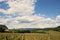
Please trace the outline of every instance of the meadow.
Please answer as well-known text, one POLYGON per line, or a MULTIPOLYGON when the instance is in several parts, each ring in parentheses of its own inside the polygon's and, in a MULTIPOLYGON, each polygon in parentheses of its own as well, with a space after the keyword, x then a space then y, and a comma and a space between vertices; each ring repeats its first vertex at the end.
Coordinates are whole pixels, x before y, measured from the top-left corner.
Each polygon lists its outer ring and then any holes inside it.
POLYGON ((46 33, 0 33, 0 40, 60 40, 60 32, 54 31, 46 31, 46 33))

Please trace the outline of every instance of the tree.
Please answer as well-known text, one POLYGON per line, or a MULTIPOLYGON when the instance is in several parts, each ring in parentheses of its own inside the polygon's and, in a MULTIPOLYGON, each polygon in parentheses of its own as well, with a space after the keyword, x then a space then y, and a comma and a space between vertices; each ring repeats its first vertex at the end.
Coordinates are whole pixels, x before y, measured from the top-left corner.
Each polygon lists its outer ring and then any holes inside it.
POLYGON ((6 25, 0 25, 0 32, 4 32, 4 30, 8 29, 6 25))
POLYGON ((57 27, 53 30, 58 31, 60 32, 60 26, 57 27))

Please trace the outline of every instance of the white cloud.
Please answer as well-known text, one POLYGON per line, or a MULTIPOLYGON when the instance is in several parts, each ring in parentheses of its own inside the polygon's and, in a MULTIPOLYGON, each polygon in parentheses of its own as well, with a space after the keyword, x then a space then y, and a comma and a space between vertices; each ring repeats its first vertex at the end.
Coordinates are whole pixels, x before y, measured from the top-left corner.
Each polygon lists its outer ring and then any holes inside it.
POLYGON ((8 19, 2 18, 0 18, 0 24, 5 24, 6 23, 8 19))
POLYGON ((56 17, 56 21, 57 25, 60 25, 60 15, 59 15, 56 17))
MULTIPOLYGON (((22 16, 22 17, 16 17, 16 18, 12 18, 10 17, 10 18, 7 18, 5 19, 5 18, 0 18, 0 24, 2 23, 2 24, 4 24, 8 26, 8 28, 53 28, 55 27, 58 26, 57 24, 59 23, 56 22, 59 20, 58 16, 56 17, 56 20, 54 20, 50 18, 45 18, 40 16, 22 16), (57 21, 56 20, 57 20, 57 21)), ((59 24, 60 24, 60 23, 59 24)))
POLYGON ((36 0, 14 0, 16 1, 12 0, 7 0, 8 2, 7 3, 10 7, 8 10, 0 9, 0 12, 4 12, 6 14, 11 14, 20 15, 18 16, 23 15, 32 15, 30 14, 34 13, 34 9, 35 5, 34 7, 35 1, 36 0))
POLYGON ((7 24, 9 28, 50 28, 53 27, 51 28, 56 27, 56 23, 55 20, 54 20, 50 18, 46 18, 38 16, 22 16, 22 17, 10 18, 9 19, 6 23, 6 26, 7 24))
POLYGON ((34 13, 34 7, 36 6, 34 5, 36 1, 35 0, 16 0, 14 1, 14 0, 7 0, 8 1, 7 4, 9 4, 10 7, 10 9, 7 10, 4 10, 4 9, 0 9, 0 12, 5 13, 6 15, 5 17, 0 17, 0 24, 4 24, 8 26, 9 30, 10 28, 50 28, 51 27, 53 28, 53 27, 55 27, 57 26, 60 25, 60 16, 57 16, 56 19, 46 18, 44 17, 45 15, 40 15, 40 14, 39 15, 32 15, 34 13), (13 18, 12 16, 7 16, 8 14, 12 14, 12 15, 17 16, 13 18), (6 17, 6 18, 5 18, 6 17))
POLYGON ((0 2, 1 2, 5 0, 0 0, 0 2))

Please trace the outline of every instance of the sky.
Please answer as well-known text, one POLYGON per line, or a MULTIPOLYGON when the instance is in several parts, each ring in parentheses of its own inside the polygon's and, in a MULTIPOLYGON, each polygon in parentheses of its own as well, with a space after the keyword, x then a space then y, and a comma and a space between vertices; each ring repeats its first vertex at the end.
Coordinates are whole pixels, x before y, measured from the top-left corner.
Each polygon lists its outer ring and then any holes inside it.
POLYGON ((60 15, 60 0, 38 0, 35 7, 36 13, 40 14, 38 13, 46 15, 48 17, 54 18, 58 15, 60 15))
POLYGON ((52 28, 56 27, 60 25, 60 0, 0 0, 0 24, 5 25, 10 29, 19 28, 52 28))

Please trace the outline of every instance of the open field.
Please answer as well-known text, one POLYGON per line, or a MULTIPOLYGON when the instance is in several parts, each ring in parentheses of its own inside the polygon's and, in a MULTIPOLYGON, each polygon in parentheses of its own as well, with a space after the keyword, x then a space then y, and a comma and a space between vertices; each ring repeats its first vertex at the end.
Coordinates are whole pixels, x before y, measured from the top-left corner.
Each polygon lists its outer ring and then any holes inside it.
POLYGON ((44 34, 45 33, 0 33, 0 40, 60 40, 60 32, 50 31, 44 34))

